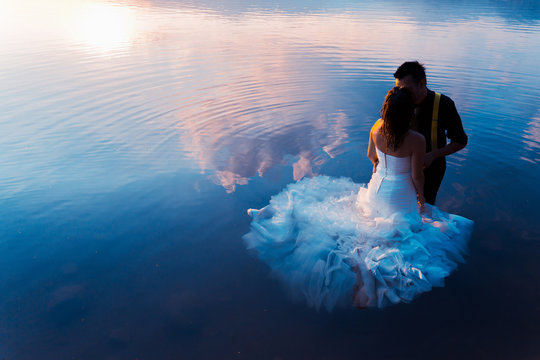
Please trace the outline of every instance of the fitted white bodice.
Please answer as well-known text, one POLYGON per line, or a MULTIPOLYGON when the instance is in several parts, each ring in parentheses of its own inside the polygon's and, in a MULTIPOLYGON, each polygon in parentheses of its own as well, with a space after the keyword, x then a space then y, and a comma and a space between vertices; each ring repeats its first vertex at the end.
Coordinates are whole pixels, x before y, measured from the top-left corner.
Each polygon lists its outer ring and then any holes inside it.
MULTIPOLYGON (((417 211, 416 200, 416 191, 413 184, 411 174, 411 156, 405 157, 397 157, 386 154, 380 150, 376 149, 379 162, 376 169, 368 185, 367 193, 368 207, 364 206, 363 208, 369 208, 383 216, 389 216, 397 212, 406 213, 417 211)), ((359 193, 358 200, 364 197, 359 193)))
POLYGON ((382 175, 391 175, 406 174, 410 173, 411 169, 411 156, 403 157, 397 157, 390 155, 386 154, 377 148, 376 149, 377 154, 379 161, 379 163, 377 167, 377 171, 382 175))

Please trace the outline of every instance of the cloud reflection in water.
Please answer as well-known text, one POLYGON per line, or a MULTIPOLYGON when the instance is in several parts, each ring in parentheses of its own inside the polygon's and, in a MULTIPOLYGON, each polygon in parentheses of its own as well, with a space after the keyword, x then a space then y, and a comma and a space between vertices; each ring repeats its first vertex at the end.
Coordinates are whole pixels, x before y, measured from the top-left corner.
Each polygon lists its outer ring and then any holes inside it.
MULTIPOLYGON (((345 113, 327 114, 320 114, 313 119, 309 116, 310 112, 306 109, 304 119, 298 119, 294 116, 288 116, 287 110, 269 112, 264 118, 247 116, 231 119, 225 116, 198 122, 196 118, 188 118, 181 123, 183 135, 181 141, 185 150, 195 160, 202 171, 211 171, 210 178, 229 192, 234 192, 237 185, 246 185, 252 176, 264 176, 268 170, 277 165, 292 165, 294 179, 298 180, 306 176, 311 176, 317 173, 317 168, 328 159, 339 154, 347 138, 346 128, 349 122, 345 113)), ((299 110, 306 108, 305 104, 296 104, 299 110)))

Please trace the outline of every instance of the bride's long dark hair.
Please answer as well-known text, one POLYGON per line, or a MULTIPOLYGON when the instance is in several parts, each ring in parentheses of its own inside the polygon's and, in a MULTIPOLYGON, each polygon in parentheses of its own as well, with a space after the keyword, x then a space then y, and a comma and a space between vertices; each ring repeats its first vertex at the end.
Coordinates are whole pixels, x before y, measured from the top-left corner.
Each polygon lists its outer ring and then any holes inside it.
POLYGON ((410 91, 405 88, 394 87, 388 92, 381 110, 381 117, 383 121, 381 128, 381 132, 386 138, 387 147, 393 149, 394 152, 402 143, 405 135, 410 127, 410 122, 414 113, 414 102, 410 91))

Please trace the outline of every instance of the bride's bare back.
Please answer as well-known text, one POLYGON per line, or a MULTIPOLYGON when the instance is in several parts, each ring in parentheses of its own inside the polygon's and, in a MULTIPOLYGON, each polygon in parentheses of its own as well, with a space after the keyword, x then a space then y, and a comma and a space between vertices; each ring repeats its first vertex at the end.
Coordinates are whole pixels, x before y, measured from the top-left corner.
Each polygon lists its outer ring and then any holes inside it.
POLYGON ((423 169, 425 149, 425 139, 423 135, 410 129, 404 136, 402 143, 395 149, 388 147, 386 137, 381 132, 381 127, 384 121, 380 118, 371 129, 367 155, 374 165, 374 172, 376 172, 376 166, 378 163, 376 148, 385 154, 397 157, 406 157, 411 156, 411 160, 412 178, 420 201, 423 205, 423 186, 424 180, 423 169))
POLYGON ((381 119, 376 122, 372 128, 371 133, 375 146, 382 152, 392 156, 399 157, 405 157, 412 156, 416 149, 421 145, 425 145, 425 140, 423 136, 419 133, 410 129, 405 135, 403 141, 397 149, 393 149, 388 147, 386 137, 382 134, 381 129, 383 121, 381 119))

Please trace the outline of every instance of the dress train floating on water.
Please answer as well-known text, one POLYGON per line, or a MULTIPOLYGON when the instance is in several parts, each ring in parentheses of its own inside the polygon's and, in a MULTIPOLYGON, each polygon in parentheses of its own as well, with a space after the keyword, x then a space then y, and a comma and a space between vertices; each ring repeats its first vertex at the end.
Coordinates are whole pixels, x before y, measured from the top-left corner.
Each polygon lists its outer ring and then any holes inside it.
POLYGON ((417 201, 410 199, 410 190, 395 191, 397 181, 391 187, 393 192, 389 194, 393 199, 401 193, 408 193, 407 205, 399 204, 398 211, 373 193, 386 190, 380 184, 383 180, 374 175, 368 187, 357 184, 348 179, 323 176, 308 178, 287 186, 282 192, 272 198, 269 205, 259 210, 249 209, 252 220, 250 232, 243 237, 248 248, 254 250, 259 258, 270 266, 272 272, 284 285, 293 298, 306 301, 309 306, 330 310, 336 306, 379 307, 402 302, 408 303, 416 296, 437 286, 444 286, 444 280, 464 259, 467 241, 472 231, 473 222, 463 217, 446 213, 435 207, 427 206, 426 214, 420 215, 414 206, 417 201))

